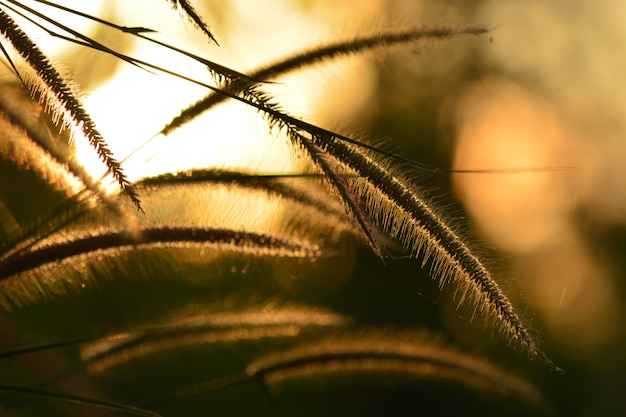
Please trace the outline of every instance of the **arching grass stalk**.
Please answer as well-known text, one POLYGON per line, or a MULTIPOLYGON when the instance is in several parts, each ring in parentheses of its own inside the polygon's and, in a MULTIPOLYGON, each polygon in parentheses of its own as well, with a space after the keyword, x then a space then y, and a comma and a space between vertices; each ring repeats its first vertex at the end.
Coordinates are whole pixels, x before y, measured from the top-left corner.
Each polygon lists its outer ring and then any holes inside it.
POLYGON ((317 246, 272 236, 228 229, 199 228, 191 227, 156 227, 129 231, 111 232, 70 239, 64 242, 49 245, 0 260, 0 282, 14 275, 37 268, 42 265, 84 254, 95 252, 101 250, 129 247, 146 246, 173 243, 191 243, 218 244, 222 247, 232 246, 255 254, 273 254, 277 256, 303 256, 311 258, 319 255, 317 246))

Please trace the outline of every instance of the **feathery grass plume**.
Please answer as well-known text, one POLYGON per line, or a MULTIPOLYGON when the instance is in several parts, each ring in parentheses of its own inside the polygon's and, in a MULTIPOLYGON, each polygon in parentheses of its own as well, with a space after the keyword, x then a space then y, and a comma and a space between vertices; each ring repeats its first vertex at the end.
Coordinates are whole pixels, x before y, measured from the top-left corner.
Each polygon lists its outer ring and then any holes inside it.
POLYGON ((58 392, 35 388, 11 385, 0 384, 0 391, 4 391, 24 395, 35 396, 40 399, 43 398, 73 403, 92 407, 99 408, 126 414, 143 416, 148 417, 160 417, 160 414, 137 407, 106 401, 58 392))
POLYGON ((149 328, 111 336, 90 343, 81 349, 82 364, 94 372, 103 372, 110 368, 137 358, 175 348, 180 349, 188 346, 253 342, 257 342, 267 339, 275 340, 284 338, 291 339, 306 333, 315 332, 330 328, 344 327, 351 324, 351 320, 343 316, 321 309, 302 305, 267 302, 263 305, 245 308, 240 310, 215 312, 170 320, 149 328))
POLYGON ((147 217, 163 225, 179 224, 192 225, 226 225, 245 221, 245 229, 261 233, 273 234, 277 233, 296 236, 310 236, 335 235, 344 231, 353 229, 353 224, 343 208, 337 201, 331 201, 323 188, 313 187, 309 179, 262 176, 257 178, 254 174, 248 174, 208 169, 210 170, 196 170, 175 174, 169 174, 140 180, 137 184, 145 200, 150 206, 147 210, 147 217), (284 211, 285 204, 298 207, 297 211, 284 211), (294 222, 303 224, 299 229, 290 226, 294 222), (311 218, 312 213, 323 213, 323 216, 311 218))
POLYGON ((294 141, 298 141, 302 147, 307 153, 315 165, 325 174, 330 185, 339 195, 340 198, 344 203, 348 211, 352 213, 370 246, 378 256, 382 257, 383 253, 376 237, 375 230, 368 215, 362 209, 358 202, 352 196, 349 190, 346 178, 336 172, 330 164, 322 150, 304 136, 297 133, 290 134, 294 141))
POLYGON ((80 256, 82 266, 75 266, 83 269, 87 260, 102 264, 103 253, 109 252, 113 257, 122 258, 123 253, 130 250, 196 245, 233 250, 255 256, 294 257, 315 258, 320 255, 319 248, 315 245, 297 240, 228 229, 169 227, 153 227, 129 231, 107 232, 83 236, 70 236, 64 241, 48 244, 44 242, 28 251, 24 251, 0 260, 0 305, 7 309, 13 304, 20 305, 32 302, 38 298, 53 294, 64 294, 68 287, 80 286, 87 277, 80 274, 77 278, 65 270, 62 276, 56 276, 50 268, 54 267, 60 270, 59 261, 71 268, 75 257, 80 256))
MULTIPOLYGON (((288 56, 250 72, 249 77, 255 80, 269 81, 291 72, 310 66, 325 62, 342 56, 366 52, 378 48, 430 40, 442 40, 461 35, 479 35, 489 32, 485 27, 467 27, 458 29, 446 28, 427 28, 393 31, 383 32, 368 36, 363 36, 314 48, 288 56)), ((192 120, 216 105, 224 101, 228 97, 212 92, 204 98, 189 106, 173 119, 161 130, 160 134, 166 135, 192 120)))
POLYGON ((47 57, 4 10, 0 9, 0 34, 12 47, 27 65, 29 70, 26 76, 22 80, 29 85, 34 95, 38 94, 40 99, 52 113, 54 121, 60 123, 61 128, 71 127, 74 133, 80 132, 84 135, 125 193, 140 211, 141 203, 134 188, 127 178, 120 164, 115 158, 109 148, 107 143, 96 128, 95 124, 78 99, 70 82, 52 65, 47 57))
MULTIPOLYGON (((55 190, 63 192, 70 199, 63 205, 84 204, 93 207, 95 202, 88 198, 92 195, 120 220, 123 216, 117 202, 103 190, 77 161, 68 146, 53 139, 37 118, 42 110, 26 93, 20 86, 3 83, 0 87, 0 113, 2 117, 0 123, 4 129, 0 143, 0 158, 11 161, 19 166, 35 172, 55 190), (81 191, 88 190, 90 195, 81 191)), ((63 222, 62 207, 58 207, 57 210, 52 210, 50 215, 30 229, 25 231, 10 244, 16 251, 21 244, 27 244, 29 239, 44 235, 46 231, 63 222)), ((4 251, 0 247, 0 255, 4 251)))
POLYGON ((263 355, 249 364, 244 375, 237 375, 209 381, 179 390, 172 399, 182 399, 205 394, 255 380, 260 380, 272 396, 279 396, 288 389, 296 387, 320 391, 340 389, 343 394, 350 391, 346 388, 361 389, 391 389, 395 391, 403 387, 417 387, 438 385, 448 387, 457 387, 469 392, 477 392, 484 396, 510 400, 530 411, 547 413, 548 407, 542 395, 529 383, 505 372, 495 366, 446 346, 441 339, 423 332, 368 328, 336 332, 330 331, 321 338, 303 340, 291 347, 263 355))
POLYGON ((214 43, 218 46, 218 43, 214 36, 211 32, 207 25, 200 16, 195 10, 189 1, 185 0, 168 0, 174 8, 178 7, 185 13, 191 22, 199 29, 214 43))
POLYGON ((313 136, 313 142, 333 157, 340 168, 345 168, 358 175, 349 177, 350 198, 361 201, 372 222, 386 232, 400 240, 413 256, 423 255, 422 267, 428 260, 432 262, 431 273, 438 278, 441 286, 453 281, 461 289, 460 304, 468 298, 483 315, 501 329, 508 340, 523 349, 532 358, 539 359, 553 366, 542 352, 537 343, 523 324, 512 305, 481 261, 475 256, 462 238, 445 221, 432 205, 413 184, 387 162, 374 153, 368 154, 352 145, 330 137, 313 136))
POLYGON ((137 181, 137 186, 151 186, 156 185, 164 187, 177 184, 210 183, 219 183, 264 191, 313 208, 319 212, 339 217, 346 218, 345 212, 341 209, 323 193, 319 193, 308 183, 304 186, 299 186, 292 180, 301 179, 317 179, 320 175, 310 174, 285 173, 271 174, 263 174, 217 169, 194 169, 195 170, 160 175, 153 177, 147 177, 137 181))
POLYGON ((0 159, 11 162, 18 168, 34 172, 54 190, 63 192, 68 198, 85 187, 79 176, 79 171, 73 172, 53 147, 45 148, 46 144, 42 137, 43 129, 34 129, 23 118, 24 110, 11 108, 19 98, 4 86, 0 85, 0 136, 0 159))
POLYGON ((464 354, 444 345, 441 341, 422 332, 408 331, 392 331, 388 329, 367 329, 331 334, 319 340, 302 343, 291 348, 266 355, 251 363, 246 369, 247 375, 261 379, 275 395, 280 392, 281 387, 297 381, 311 381, 310 386, 324 387, 333 384, 345 386, 344 382, 359 386, 383 386, 414 383, 425 380, 435 382, 458 384, 471 391, 477 390, 511 399, 535 408, 545 408, 545 403, 541 394, 530 384, 511 375, 486 362, 464 354))
POLYGON ((161 187, 174 186, 178 184, 212 184, 219 183, 239 187, 243 189, 260 190, 313 209, 316 213, 325 215, 325 221, 330 217, 338 223, 347 227, 352 225, 350 218, 346 216, 345 211, 335 200, 329 199, 327 193, 312 186, 309 181, 317 179, 321 176, 314 174, 293 174, 287 173, 263 174, 217 169, 193 169, 195 170, 164 174, 152 177, 146 177, 136 182, 136 187, 144 187, 157 186, 161 187), (303 184, 303 180, 310 180, 303 184))

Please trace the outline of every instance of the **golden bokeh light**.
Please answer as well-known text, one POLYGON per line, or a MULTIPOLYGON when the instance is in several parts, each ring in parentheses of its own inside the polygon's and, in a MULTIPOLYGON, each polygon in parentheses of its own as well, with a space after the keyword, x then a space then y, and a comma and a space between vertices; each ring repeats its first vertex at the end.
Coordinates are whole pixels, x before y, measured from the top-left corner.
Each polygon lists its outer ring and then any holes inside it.
POLYGON ((619 332, 619 303, 616 272, 606 258, 586 240, 580 219, 588 220, 587 226, 625 222, 626 218, 624 171, 624 89, 614 88, 624 76, 614 52, 624 41, 624 26, 618 23, 623 6, 610 1, 573 6, 568 3, 542 2, 484 1, 479 9, 484 18, 508 24, 494 31, 493 44, 485 50, 486 61, 506 74, 506 78, 489 78, 455 96, 455 115, 451 117, 457 125, 455 169, 496 169, 520 167, 572 167, 573 170, 484 175, 472 174, 455 176, 455 188, 485 238, 511 257, 512 278, 523 281, 520 285, 549 330, 570 355, 581 357, 609 346, 619 332))
POLYGON ((565 168, 577 166, 577 161, 565 149, 571 134, 559 120, 555 110, 548 104, 519 87, 503 80, 491 79, 469 87, 459 100, 456 110, 456 121, 458 132, 454 168, 459 170, 476 169, 494 171, 487 174, 463 174, 455 176, 455 188, 481 226, 488 239, 511 252, 531 251, 535 248, 550 241, 567 227, 567 216, 578 199, 574 188, 575 170, 553 171, 552 168, 565 168), (518 169, 522 172, 505 172, 518 169), (537 172, 536 168, 547 168, 537 172))

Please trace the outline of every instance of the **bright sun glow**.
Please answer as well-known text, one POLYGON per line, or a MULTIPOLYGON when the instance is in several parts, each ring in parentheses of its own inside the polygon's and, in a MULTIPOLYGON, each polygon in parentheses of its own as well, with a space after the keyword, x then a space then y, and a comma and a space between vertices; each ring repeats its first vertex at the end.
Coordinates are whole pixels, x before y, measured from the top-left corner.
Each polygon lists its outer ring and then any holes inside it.
MULTIPOLYGON (((153 74, 123 63, 115 76, 94 91, 86 92, 85 105, 97 124, 131 181, 148 176, 202 167, 238 168, 266 172, 291 171, 301 169, 286 139, 271 132, 260 114, 240 103, 230 102, 222 104, 167 136, 154 135, 184 108, 205 96, 208 89, 166 74, 153 74)), ((185 25, 178 15, 167 8, 141 7, 136 0, 132 8, 121 5, 113 13, 130 26, 144 26, 160 30, 153 37, 245 72, 325 39, 335 39, 343 34, 335 28, 351 29, 330 23, 297 3, 273 0, 254 10, 271 11, 272 16, 251 15, 244 13, 247 6, 238 1, 224 7, 234 7, 240 25, 258 27, 254 32, 235 28, 228 31, 223 26, 211 26, 222 43, 221 47, 208 45, 203 36, 185 25), (275 21, 282 19, 289 24, 275 26, 275 21), (293 35, 306 34, 307 38, 293 35)), ((321 117, 332 122, 339 122, 364 104, 372 91, 373 73, 364 60, 341 61, 333 67, 333 78, 342 77, 336 88, 320 88, 320 84, 333 80, 307 79, 307 74, 282 80, 270 87, 280 94, 278 101, 313 123, 319 123, 321 117), (351 98, 337 100, 333 95, 351 98), (335 103, 326 108, 324 103, 335 103)), ((209 84, 214 84, 205 67, 192 60, 141 40, 135 44, 128 54, 209 84)), ((95 177, 102 175, 104 169, 91 148, 83 141, 76 141, 78 157, 95 177)), ((361 18, 352 12, 355 21, 373 19, 376 7, 363 8, 361 18)))

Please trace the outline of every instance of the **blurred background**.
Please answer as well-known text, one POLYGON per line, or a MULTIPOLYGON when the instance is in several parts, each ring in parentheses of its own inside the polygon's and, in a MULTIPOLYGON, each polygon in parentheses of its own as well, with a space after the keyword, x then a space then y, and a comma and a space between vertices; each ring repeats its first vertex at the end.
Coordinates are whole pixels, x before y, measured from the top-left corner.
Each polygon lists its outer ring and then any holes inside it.
MULTIPOLYGON (((484 0, 463 1, 351 0, 338 1, 262 0, 198 1, 192 2, 217 37, 221 47, 212 46, 164 3, 134 0, 132 7, 125 2, 62 2, 123 25, 148 27, 158 30, 154 37, 186 48, 245 73, 300 50, 337 40, 388 29, 429 26, 453 27, 482 26, 489 28, 488 34, 395 46, 339 59, 286 75, 269 87, 282 107, 310 122, 385 144, 406 157, 442 169, 442 174, 417 176, 458 222, 481 243, 495 261, 504 287, 527 317, 551 357, 566 373, 559 376, 539 366, 526 371, 554 406, 557 416, 626 415, 626 333, 625 329, 626 273, 626 138, 626 34, 624 2, 484 0), (474 170, 470 173, 452 173, 447 170, 474 170)), ((165 75, 151 75, 99 53, 54 41, 47 47, 74 76, 85 97, 85 105, 120 159, 149 141, 181 108, 206 95, 205 89, 165 75)), ((157 135, 124 163, 131 178, 200 167, 229 167, 263 172, 298 171, 303 167, 285 139, 276 137, 259 115, 237 103, 226 103, 166 137, 157 135)), ((467 323, 472 310, 458 309, 448 290, 441 292, 426 277, 421 283, 432 287, 412 289, 412 296, 425 306, 420 323, 442 329, 454 343, 474 350, 490 333, 467 323)), ((389 274, 366 249, 360 249, 350 282, 324 299, 337 310, 349 307, 370 322, 404 324, 401 312, 377 317, 371 310, 374 296, 386 282, 377 275, 389 274)), ((127 53, 203 80, 209 79, 203 66, 165 54, 163 49, 91 24, 82 30, 116 44, 127 53)), ((87 147, 77 141, 77 152, 97 176, 99 168, 87 147)), ((395 271, 406 268, 400 260, 390 266, 395 271)))

